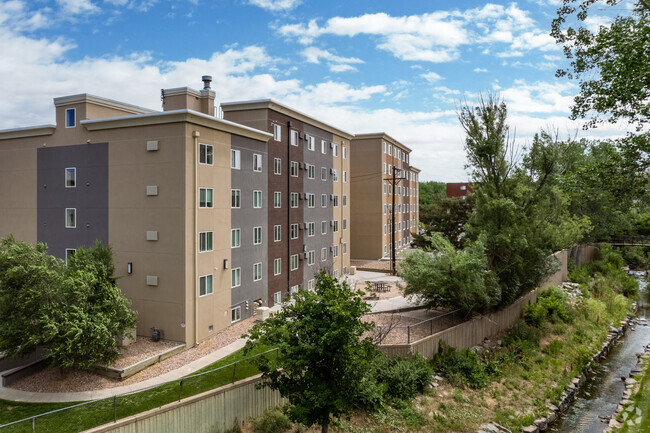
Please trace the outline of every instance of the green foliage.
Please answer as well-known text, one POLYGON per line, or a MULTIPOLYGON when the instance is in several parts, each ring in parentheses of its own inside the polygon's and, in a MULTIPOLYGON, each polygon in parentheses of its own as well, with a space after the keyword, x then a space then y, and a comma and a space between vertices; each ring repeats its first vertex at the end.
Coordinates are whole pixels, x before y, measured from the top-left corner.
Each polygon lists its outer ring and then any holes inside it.
POLYGON ((431 205, 435 203, 441 199, 446 198, 446 183, 433 181, 426 182, 419 182, 419 194, 418 198, 419 204, 421 208, 425 206, 431 205))
POLYGON ((563 348, 564 344, 561 340, 555 339, 553 339, 543 350, 544 353, 552 356, 556 356, 561 353, 561 352, 563 348))
POLYGON ((287 416, 279 409, 273 409, 265 412, 262 416, 251 421, 254 433, 283 433, 291 429, 291 422, 287 416))
POLYGON ((510 346, 524 352, 533 349, 539 348, 539 344, 542 336, 542 332, 539 327, 529 325, 524 321, 518 321, 513 327, 507 337, 503 341, 504 346, 510 346))
POLYGON ((223 433, 242 433, 242 430, 239 422, 237 418, 235 418, 232 428, 225 430, 225 432, 223 433))
POLYGON ((9 237, 0 241, 0 351, 4 351, 8 356, 20 356, 31 352, 38 346, 44 346, 52 365, 65 368, 88 369, 98 362, 109 364, 115 361, 120 353, 116 337, 121 337, 127 329, 135 327, 136 315, 130 308, 130 303, 121 293, 112 276, 114 270, 111 249, 98 242, 89 249, 78 248, 74 256, 69 257, 67 267, 62 261, 47 255, 45 245, 39 244, 34 247, 9 237))
POLYGON ((427 249, 429 250, 433 248, 428 238, 434 233, 440 233, 445 237, 457 248, 461 248, 464 231, 464 227, 475 207, 475 198, 474 194, 469 194, 465 200, 458 197, 447 198, 443 196, 432 203, 420 206, 420 222, 423 226, 425 232, 425 236, 419 235, 412 236, 418 247, 427 249))
POLYGON ((435 371, 440 374, 445 376, 453 386, 467 386, 471 388, 478 389, 487 386, 489 380, 500 375, 500 370, 497 364, 490 361, 484 362, 472 349, 467 349, 459 351, 441 341, 438 352, 433 358, 432 363, 435 371))
POLYGON ((594 296, 598 297, 611 290, 617 293, 621 293, 630 298, 636 298, 638 295, 638 282, 621 269, 627 264, 622 255, 609 244, 599 244, 600 259, 575 268, 569 273, 569 278, 576 283, 587 285, 594 296))
POLYGON ((405 400, 412 398, 418 393, 423 392, 425 387, 431 382, 432 369, 427 360, 419 354, 414 357, 407 359, 397 357, 388 361, 387 369, 382 374, 380 371, 380 381, 386 384, 386 392, 389 397, 405 400))
POLYGON ((371 329, 373 325, 360 321, 361 316, 369 311, 369 305, 362 300, 362 292, 350 289, 345 282, 341 283, 322 272, 317 277, 315 292, 302 290, 297 293, 293 303, 287 303, 284 308, 263 322, 256 324, 249 332, 245 350, 249 352, 260 345, 278 347, 278 354, 255 358, 267 386, 277 390, 288 400, 287 414, 291 420, 309 426, 318 423, 326 431, 329 425, 331 416, 337 418, 351 411, 370 363, 375 356, 375 350, 369 338, 361 338, 363 334, 371 329))
POLYGON ((494 274, 487 270, 485 251, 482 238, 468 246, 463 250, 456 249, 451 243, 438 234, 433 234, 429 240, 437 252, 431 254, 421 251, 416 251, 405 255, 405 259, 400 264, 400 275, 407 284, 403 291, 406 296, 418 296, 427 308, 449 307, 460 309, 465 312, 478 311, 484 311, 498 304, 499 300, 494 274))
POLYGON ((650 257, 650 248, 645 248, 648 250, 647 254, 643 247, 637 246, 632 247, 622 247, 622 254, 623 258, 628 265, 633 269, 641 270, 648 269, 648 264, 650 257))

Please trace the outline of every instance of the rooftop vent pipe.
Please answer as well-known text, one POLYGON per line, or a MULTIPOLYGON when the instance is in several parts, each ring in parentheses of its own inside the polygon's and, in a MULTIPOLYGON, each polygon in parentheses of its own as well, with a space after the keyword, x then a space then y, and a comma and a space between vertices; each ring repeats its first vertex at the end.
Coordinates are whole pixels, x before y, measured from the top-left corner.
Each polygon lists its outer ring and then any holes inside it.
POLYGON ((212 80, 212 76, 208 75, 205 75, 201 77, 204 84, 204 90, 209 90, 211 89, 210 84, 212 80))

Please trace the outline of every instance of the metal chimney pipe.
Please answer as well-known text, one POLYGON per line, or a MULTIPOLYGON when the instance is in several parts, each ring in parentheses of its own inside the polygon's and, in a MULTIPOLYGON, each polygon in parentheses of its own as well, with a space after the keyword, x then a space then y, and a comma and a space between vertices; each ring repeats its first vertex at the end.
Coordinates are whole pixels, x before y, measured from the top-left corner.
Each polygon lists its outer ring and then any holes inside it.
POLYGON ((205 75, 201 77, 204 84, 204 90, 209 90, 211 89, 210 84, 212 80, 212 76, 208 75, 205 75))

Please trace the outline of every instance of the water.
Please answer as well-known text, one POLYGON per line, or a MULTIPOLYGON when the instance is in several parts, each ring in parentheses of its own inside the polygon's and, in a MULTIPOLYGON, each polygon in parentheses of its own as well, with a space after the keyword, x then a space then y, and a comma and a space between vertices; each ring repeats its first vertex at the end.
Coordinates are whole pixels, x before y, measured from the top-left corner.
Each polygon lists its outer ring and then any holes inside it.
POLYGON ((643 352, 645 346, 650 343, 650 308, 648 300, 649 294, 646 290, 647 283, 640 273, 634 275, 639 280, 641 292, 639 304, 638 324, 632 328, 618 341, 605 360, 595 369, 581 389, 572 405, 548 431, 564 433, 601 433, 608 427, 608 417, 613 415, 625 389, 625 384, 621 378, 627 378, 631 370, 637 363, 636 353, 643 352))

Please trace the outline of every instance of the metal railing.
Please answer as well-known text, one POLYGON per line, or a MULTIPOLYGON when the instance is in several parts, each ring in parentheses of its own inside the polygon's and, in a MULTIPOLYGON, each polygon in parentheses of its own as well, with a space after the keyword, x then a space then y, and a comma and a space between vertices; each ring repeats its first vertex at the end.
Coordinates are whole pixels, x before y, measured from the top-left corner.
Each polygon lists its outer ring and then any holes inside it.
POLYGON ((610 243, 615 246, 650 246, 650 236, 614 236, 605 241, 610 243))
POLYGON ((189 397, 257 374, 258 370, 249 362, 253 359, 274 352, 277 358, 279 349, 275 348, 208 371, 182 377, 182 378, 100 399, 92 400, 79 403, 59 409, 42 413, 1 425, 0 430, 4 433, 10 433, 37 432, 37 421, 43 425, 41 432, 56 430, 58 424, 66 427, 58 431, 73 432, 82 431, 142 412, 176 401, 181 401, 183 397, 189 397), (139 393, 157 389, 140 402, 135 401, 134 396, 139 393), (86 414, 91 410, 96 411, 91 418, 86 414), (76 409, 83 410, 87 413, 76 413, 76 409), (125 409, 120 412, 120 404, 124 405, 125 409), (250 365, 240 366, 245 363, 250 365))
POLYGON ((384 327, 388 326, 391 328, 387 334, 394 331, 393 330, 406 328, 406 343, 410 344, 412 339, 416 341, 444 330, 461 323, 467 320, 466 316, 459 310, 455 310, 450 312, 421 321, 413 324, 405 325, 380 325, 377 327, 384 327))

